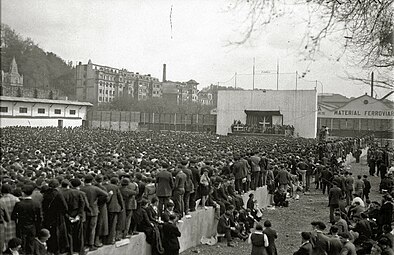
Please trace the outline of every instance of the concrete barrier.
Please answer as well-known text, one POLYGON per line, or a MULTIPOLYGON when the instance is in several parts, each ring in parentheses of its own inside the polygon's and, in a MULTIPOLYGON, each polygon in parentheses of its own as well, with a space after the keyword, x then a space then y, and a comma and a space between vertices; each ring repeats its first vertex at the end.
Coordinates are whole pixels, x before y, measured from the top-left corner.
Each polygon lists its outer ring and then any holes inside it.
MULTIPOLYGON (((199 245, 202 237, 208 237, 215 236, 217 227, 218 220, 215 217, 214 208, 208 206, 208 210, 198 210, 190 213, 192 217, 190 219, 182 218, 182 222, 176 223, 182 235, 179 239, 180 245, 180 253, 188 249, 199 245)), ((129 243, 123 246, 117 247, 114 245, 105 246, 95 251, 89 253, 89 255, 110 255, 114 254, 119 255, 151 255, 151 246, 146 241, 145 234, 141 233, 131 237, 129 243)), ((242 196, 246 208, 246 203, 249 198, 249 193, 255 193, 254 199, 256 199, 260 208, 265 208, 268 203, 267 188, 265 186, 246 193, 242 196)))

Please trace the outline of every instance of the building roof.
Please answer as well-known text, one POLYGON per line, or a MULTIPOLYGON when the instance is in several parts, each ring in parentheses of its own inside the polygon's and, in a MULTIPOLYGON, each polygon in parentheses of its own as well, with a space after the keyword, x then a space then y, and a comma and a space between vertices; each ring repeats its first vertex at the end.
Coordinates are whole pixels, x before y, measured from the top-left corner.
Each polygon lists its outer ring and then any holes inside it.
POLYGON ((283 115, 279 112, 281 111, 268 111, 252 110, 244 110, 244 111, 248 116, 249 114, 252 115, 269 116, 280 116, 283 115))
POLYGON ((196 81, 192 79, 187 82, 185 83, 190 84, 200 84, 196 82, 196 81))
POLYGON ((93 106, 91 103, 87 102, 72 101, 66 100, 56 100, 48 99, 32 98, 20 97, 0 96, 0 101, 6 101, 19 102, 34 103, 38 103, 57 104, 73 105, 84 106, 93 106))

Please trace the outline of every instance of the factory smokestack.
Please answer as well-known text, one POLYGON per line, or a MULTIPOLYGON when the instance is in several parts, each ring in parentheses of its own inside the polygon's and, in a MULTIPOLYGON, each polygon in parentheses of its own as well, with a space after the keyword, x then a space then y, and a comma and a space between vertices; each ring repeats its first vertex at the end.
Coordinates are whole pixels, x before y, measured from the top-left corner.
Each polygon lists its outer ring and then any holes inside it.
POLYGON ((165 82, 166 80, 166 64, 163 64, 163 75, 162 82, 165 82))

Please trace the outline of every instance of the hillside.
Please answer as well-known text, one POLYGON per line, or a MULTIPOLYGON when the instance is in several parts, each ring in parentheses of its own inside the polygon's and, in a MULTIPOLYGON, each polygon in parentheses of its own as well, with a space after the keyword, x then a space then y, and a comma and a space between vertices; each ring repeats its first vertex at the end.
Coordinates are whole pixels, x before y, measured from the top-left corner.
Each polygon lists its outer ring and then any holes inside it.
POLYGON ((68 64, 54 53, 48 52, 41 48, 29 38, 24 38, 6 24, 1 24, 1 47, 0 51, 1 57, 1 70, 8 71, 13 57, 15 57, 19 71, 24 77, 24 87, 34 87, 46 89, 57 89, 70 98, 75 98, 75 77, 74 79, 75 70, 70 63, 68 64))

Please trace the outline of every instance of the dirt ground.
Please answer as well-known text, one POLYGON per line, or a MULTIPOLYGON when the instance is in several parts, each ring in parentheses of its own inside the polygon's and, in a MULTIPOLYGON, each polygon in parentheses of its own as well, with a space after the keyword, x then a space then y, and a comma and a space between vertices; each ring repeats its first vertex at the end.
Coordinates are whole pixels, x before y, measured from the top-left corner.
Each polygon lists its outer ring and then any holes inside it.
MULTIPOLYGON (((279 255, 292 255, 298 248, 301 242, 300 232, 305 231, 311 231, 310 221, 319 220, 325 222, 328 229, 331 225, 329 222, 329 216, 328 199, 327 195, 323 195, 321 190, 315 190, 313 185, 310 194, 300 194, 300 200, 294 200, 290 199, 289 207, 285 208, 275 208, 275 210, 264 210, 262 222, 269 218, 273 227, 278 233, 278 238, 276 244, 279 255)), ((181 253, 183 255, 199 254, 216 255, 233 255, 250 254, 251 250, 251 245, 246 242, 237 240, 234 247, 227 247, 224 241, 213 246, 203 245, 198 246, 181 253)), ((355 179, 358 174, 368 174, 368 168, 364 157, 360 163, 351 163, 351 170, 355 179)), ((372 189, 370 197, 371 201, 381 201, 381 196, 378 192, 378 186, 380 182, 380 177, 369 177, 372 187, 372 189)))

